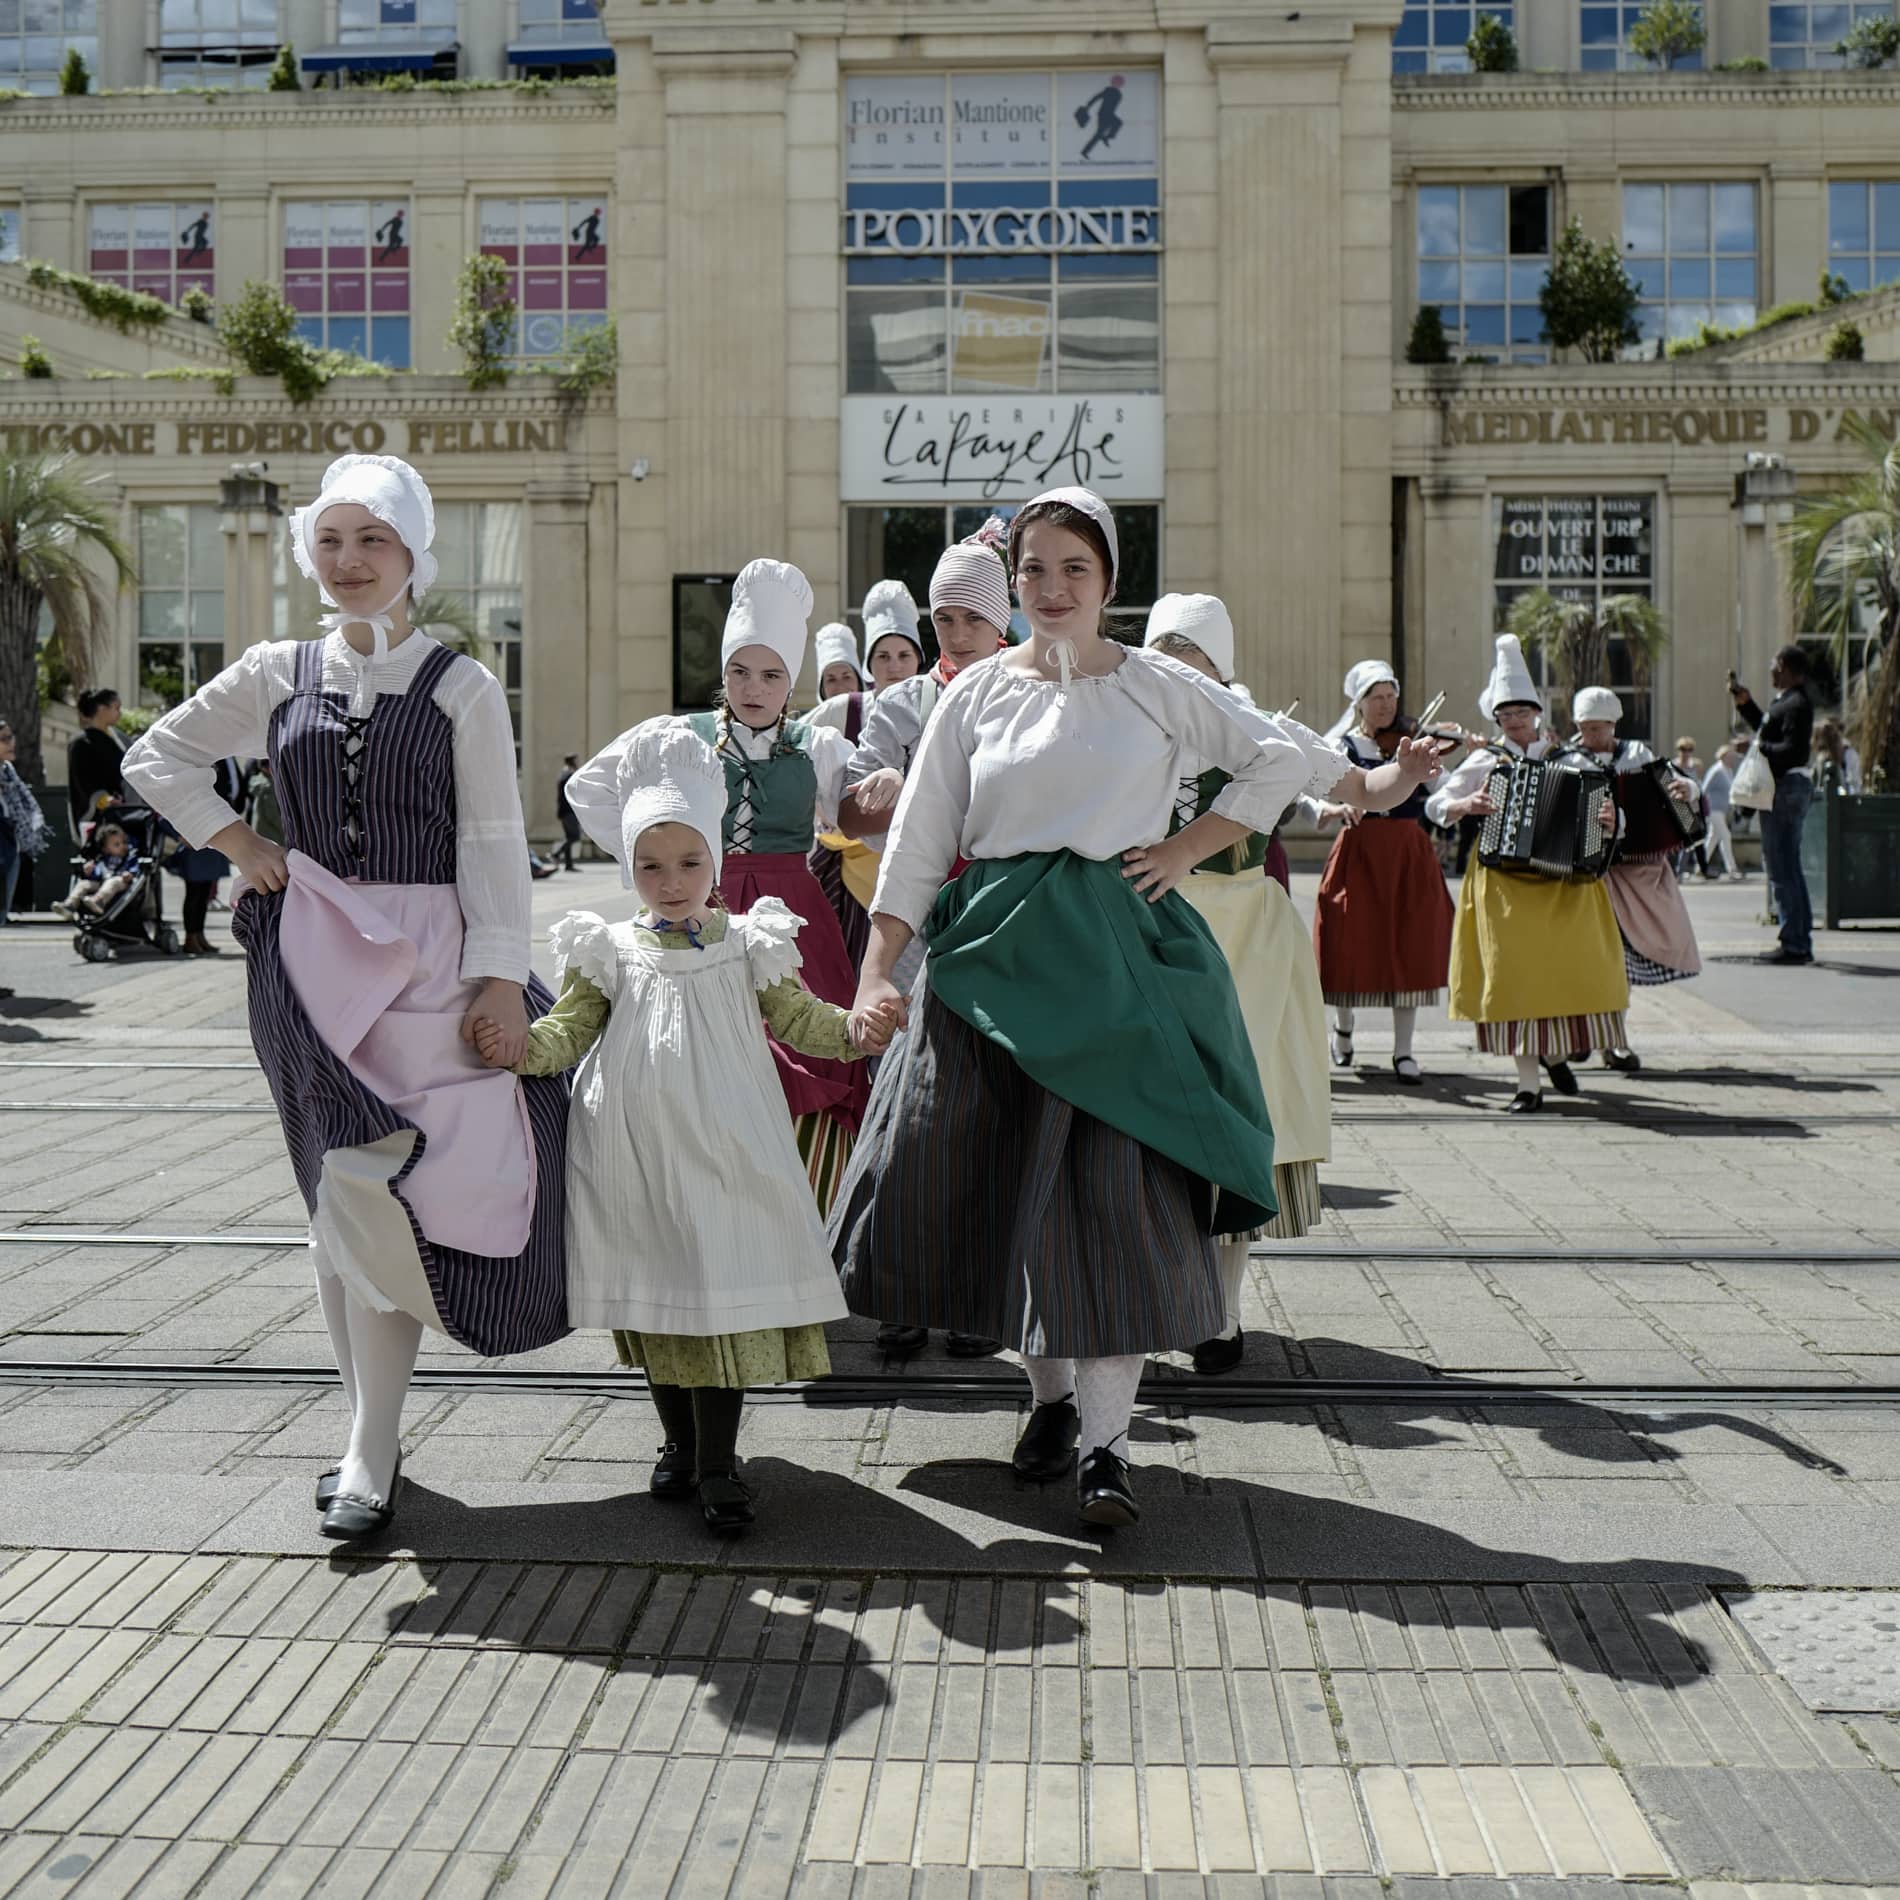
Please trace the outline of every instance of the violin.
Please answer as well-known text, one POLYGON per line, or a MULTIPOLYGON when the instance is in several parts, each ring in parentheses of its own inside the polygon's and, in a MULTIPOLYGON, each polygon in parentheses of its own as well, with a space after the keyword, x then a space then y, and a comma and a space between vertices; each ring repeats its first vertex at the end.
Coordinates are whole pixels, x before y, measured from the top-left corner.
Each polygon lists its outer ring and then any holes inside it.
POLYGON ((1418 716, 1400 714, 1391 725, 1372 737, 1383 758, 1392 758, 1402 739, 1424 736, 1432 739, 1441 755, 1448 754, 1468 742, 1468 734, 1454 723, 1435 722, 1446 695, 1441 691, 1418 716))

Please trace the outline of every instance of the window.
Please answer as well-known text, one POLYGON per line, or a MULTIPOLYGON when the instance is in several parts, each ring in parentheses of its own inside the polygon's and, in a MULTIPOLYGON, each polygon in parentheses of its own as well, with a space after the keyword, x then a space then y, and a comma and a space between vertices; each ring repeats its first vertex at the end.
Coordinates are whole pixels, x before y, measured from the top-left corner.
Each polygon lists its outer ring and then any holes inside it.
POLYGON ((596 0, 519 0, 519 26, 523 36, 555 40, 568 39, 591 44, 601 41, 603 28, 596 0))
MULTIPOLYGON (((1541 586, 1561 600, 1583 602, 1600 612, 1604 600, 1623 593, 1653 598, 1656 584, 1653 498, 1645 495, 1578 496, 1493 497, 1494 573, 1494 631, 1505 632, 1512 606, 1526 592, 1541 586)), ((1626 710, 1621 735, 1649 739, 1652 725, 1652 695, 1648 686, 1635 687, 1628 656, 1619 641, 1609 642, 1607 683, 1616 688, 1626 710)), ((1548 696, 1553 674, 1548 654, 1536 650, 1527 656, 1535 677, 1548 696)))
POLYGON ((409 207, 405 201, 294 201, 286 206, 283 275, 285 295, 299 316, 299 333, 315 345, 351 350, 400 369, 411 361, 409 207))
POLYGON ((1449 336, 1463 357, 1499 362, 1545 363, 1550 353, 1541 340, 1543 321, 1538 298, 1550 261, 1550 187, 1546 185, 1517 186, 1420 186, 1417 211, 1418 303, 1439 307, 1449 336))
POLYGON ((18 206, 0 206, 0 263, 15 263, 20 261, 21 223, 21 214, 18 206))
POLYGON ((507 48, 509 66, 528 74, 556 78, 585 74, 609 75, 615 67, 596 0, 519 0, 518 19, 520 37, 507 48))
POLYGON ((142 505, 138 512, 138 622, 140 705, 164 709, 177 704, 215 676, 224 664, 224 604, 225 554, 219 507, 214 503, 142 505))
POLYGON ((857 77, 847 83, 847 392, 854 394, 1150 393, 1160 389, 1158 78, 1156 73, 991 73, 857 77))
POLYGON ((213 86, 263 89, 279 43, 278 0, 162 0, 158 49, 159 83, 166 88, 213 86))
POLYGON ((1846 279, 1850 289, 1863 292, 1900 278, 1900 181, 1831 181, 1828 188, 1828 221, 1829 271, 1846 279))
POLYGON ((386 39, 407 40, 423 35, 454 34, 457 26, 457 0, 338 0, 338 40, 344 44, 372 44, 386 39))
POLYGON ((604 199, 591 197, 562 200, 483 200, 479 206, 480 250, 503 260, 512 269, 519 316, 512 355, 530 360, 560 355, 576 333, 603 324, 607 313, 608 226, 604 199))
POLYGON ((1753 184, 1626 184, 1623 189, 1624 245, 1629 272, 1638 282, 1641 300, 1638 316, 1646 343, 1694 335, 1703 323, 1729 328, 1751 323, 1756 316, 1758 255, 1756 190, 1753 184))
POLYGON ((0 87, 47 95, 59 92, 59 72, 69 51, 77 49, 95 75, 98 69, 98 0, 0 0, 0 87))
POLYGON ((208 199, 197 200, 96 204, 89 209, 88 273, 101 281, 125 286, 175 305, 189 289, 213 292, 215 269, 214 208, 208 199))
POLYGON ((1776 3, 1769 6, 1770 62, 1777 69, 1818 69, 1843 67, 1845 60, 1835 49, 1853 27, 1869 20, 1893 19, 1893 0, 1857 0, 1851 5, 1835 0, 1798 0, 1793 4, 1776 3))
POLYGON ((1480 14, 1490 14, 1507 28, 1515 28, 1513 0, 1488 0, 1487 4, 1473 5, 1470 0, 1406 0, 1404 14, 1393 41, 1393 72, 1398 73, 1461 73, 1471 69, 1465 47, 1480 14))
MULTIPOLYGON (((433 545, 441 575, 423 603, 423 614, 449 607, 473 622, 477 638, 465 648, 496 674, 504 688, 519 749, 522 726, 523 680, 522 646, 523 624, 522 565, 523 506, 518 502, 437 502, 437 535, 433 545)), ((433 631, 451 645, 464 646, 463 637, 439 624, 433 631)))
MULTIPOLYGON (((1011 520, 1020 504, 999 506, 954 504, 895 508, 857 507, 847 508, 846 618, 858 628, 858 605, 871 585, 880 578, 902 579, 922 608, 928 600, 930 578, 945 548, 975 533, 993 513, 1011 520)), ((1159 592, 1160 508, 1151 506, 1116 504, 1115 515, 1121 562, 1116 599, 1109 611, 1110 633, 1132 645, 1142 642, 1148 612, 1159 592)), ((1013 618, 1017 638, 1028 632, 1019 612, 1013 618)))
MULTIPOLYGON (((1581 66, 1583 70, 1654 70, 1652 63, 1629 50, 1628 35, 1644 11, 1649 0, 1611 0, 1607 3, 1585 0, 1580 9, 1581 39, 1581 66)), ((1704 64, 1704 53, 1700 51, 1673 60, 1673 68, 1681 70, 1698 69, 1704 64)))

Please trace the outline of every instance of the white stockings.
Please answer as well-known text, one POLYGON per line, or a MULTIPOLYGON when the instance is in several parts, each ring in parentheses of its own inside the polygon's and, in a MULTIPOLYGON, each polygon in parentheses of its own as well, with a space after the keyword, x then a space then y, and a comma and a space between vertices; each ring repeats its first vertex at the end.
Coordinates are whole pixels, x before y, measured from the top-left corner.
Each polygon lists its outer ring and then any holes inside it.
POLYGON ((402 1411, 421 1342, 422 1323, 402 1311, 374 1311, 357 1299, 318 1253, 316 1259, 319 1300, 331 1339, 352 1421, 348 1448, 342 1461, 338 1492, 389 1501, 399 1452, 402 1411))
POLYGON ((1540 1092, 1541 1085, 1538 1056, 1533 1052, 1518 1051, 1515 1055, 1519 1091, 1534 1093, 1540 1092))
POLYGON ((1084 1459, 1097 1449, 1108 1448, 1126 1461, 1128 1454, 1127 1434, 1134 1401, 1147 1355, 1132 1355, 1071 1360, 1024 1355, 1024 1364, 1038 1405, 1073 1396, 1080 1415, 1080 1454, 1084 1459))
POLYGON ((1226 1312, 1226 1329, 1218 1336, 1230 1340, 1240 1332, 1242 1304, 1250 1254, 1250 1242, 1243 1236, 1223 1236, 1216 1240, 1217 1264, 1226 1312))
POLYGON ((1393 1008, 1393 1056, 1396 1062, 1412 1058, 1417 1015, 1417 1008, 1413 1006, 1402 1006, 1393 1008))

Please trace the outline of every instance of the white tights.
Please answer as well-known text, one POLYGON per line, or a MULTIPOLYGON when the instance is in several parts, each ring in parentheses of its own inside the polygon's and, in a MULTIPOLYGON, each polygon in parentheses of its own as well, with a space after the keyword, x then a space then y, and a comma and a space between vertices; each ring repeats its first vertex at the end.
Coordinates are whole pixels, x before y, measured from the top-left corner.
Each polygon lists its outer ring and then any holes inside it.
MULTIPOLYGON (((1416 1006, 1393 1007, 1393 1056, 1400 1060, 1412 1057, 1417 1014, 1416 1006)), ((1340 1036, 1349 1037, 1353 1034, 1357 1011, 1353 1005, 1334 1005, 1335 1025, 1340 1036)))
POLYGON ((338 1483, 339 1493, 389 1500, 399 1451, 402 1412, 421 1341, 422 1323, 401 1311, 375 1311, 356 1299, 313 1242, 319 1300, 338 1365, 344 1395, 351 1414, 351 1432, 338 1483))
POLYGON ((1039 1405, 1073 1397, 1080 1415, 1080 1451, 1083 1458, 1103 1447, 1128 1460, 1127 1435, 1134 1401, 1147 1355, 1135 1354, 1100 1358, 1066 1359, 1023 1356, 1033 1395, 1039 1405))
POLYGON ((1241 1311, 1250 1254, 1250 1242, 1243 1236, 1223 1236, 1216 1240, 1216 1255, 1226 1314, 1226 1328, 1218 1337, 1233 1339, 1241 1329, 1241 1311))
POLYGON ((1541 1088, 1541 1082, 1538 1057, 1535 1052, 1519 1051, 1515 1053, 1515 1060, 1519 1091, 1537 1093, 1541 1088))

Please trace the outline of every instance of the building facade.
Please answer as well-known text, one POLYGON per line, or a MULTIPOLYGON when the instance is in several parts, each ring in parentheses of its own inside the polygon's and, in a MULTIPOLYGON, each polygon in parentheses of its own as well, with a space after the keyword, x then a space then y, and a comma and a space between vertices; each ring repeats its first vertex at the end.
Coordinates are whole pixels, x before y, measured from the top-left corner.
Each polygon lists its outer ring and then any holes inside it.
POLYGON ((407 454, 442 502, 443 589, 511 690, 533 828, 547 831, 560 756, 712 690, 725 586, 753 555, 791 558, 812 577, 820 618, 845 617, 883 574, 923 589, 941 546, 1048 484, 1087 480, 1121 512, 1123 631, 1161 590, 1217 590, 1235 611, 1241 672, 1262 700, 1330 717, 1348 663, 1392 655, 1416 704, 1441 689, 1470 718, 1494 633, 1522 589, 1651 595, 1673 632, 1654 674, 1624 684, 1643 729, 1711 741, 1726 727, 1726 670, 1763 681, 1768 652, 1795 628, 1776 545, 1792 496, 1859 465, 1847 417, 1899 420, 1900 159, 1879 159, 1900 91, 1894 72, 1845 70, 1833 46, 1873 6, 1721 0, 1704 50, 1660 73, 1629 54, 1635 0, 1494 0, 1521 50, 1516 74, 1462 71, 1475 8, 1436 0, 1037 0, 406 0, 49 0, 0 14, 0 80, 35 95, 77 45, 100 95, 0 100, 0 360, 36 336, 55 374, 0 382, 0 428, 10 449, 69 447, 112 495, 141 574, 122 602, 115 681, 160 704, 253 640, 307 629, 315 601, 287 565, 280 522, 220 488, 256 463, 292 503, 344 448, 407 454), (184 305, 279 283, 311 342, 377 358, 391 373, 337 378, 309 404, 231 368, 213 330, 183 314, 124 327, 28 260, 184 305), (1536 298, 1556 237, 1570 218, 1620 245, 1642 290, 1643 343, 1617 364, 1553 361, 1536 298), (461 265, 479 251, 504 261, 520 307, 507 386, 472 393, 448 341, 461 265), (610 386, 563 391, 549 372, 611 316, 620 366, 610 386), (1813 300, 1824 267, 1855 301, 1739 335, 1776 305, 1813 300), (1416 312, 1442 313, 1454 363, 1404 362, 1416 312), (1862 333, 1862 360, 1824 360, 1843 315, 1862 333), (284 43, 307 89, 262 89, 284 43))

